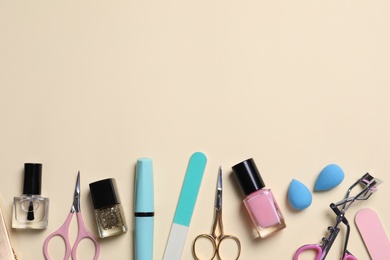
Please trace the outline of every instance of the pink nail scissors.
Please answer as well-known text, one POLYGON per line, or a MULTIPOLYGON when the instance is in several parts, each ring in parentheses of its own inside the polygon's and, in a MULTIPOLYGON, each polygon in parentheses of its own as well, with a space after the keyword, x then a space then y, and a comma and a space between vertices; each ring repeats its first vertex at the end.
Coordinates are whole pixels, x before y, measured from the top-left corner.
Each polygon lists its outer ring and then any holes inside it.
POLYGON ((71 255, 73 260, 76 260, 76 253, 79 243, 84 239, 90 239, 93 243, 95 247, 95 254, 93 259, 96 260, 98 259, 100 252, 100 247, 98 242, 95 238, 87 229, 84 223, 80 209, 80 172, 78 172, 73 201, 70 212, 67 218, 62 226, 47 237, 43 245, 43 249, 44 255, 46 260, 50 260, 48 250, 48 246, 50 241, 53 237, 58 236, 64 240, 65 244, 65 255, 64 260, 68 260, 71 255), (76 239, 72 247, 70 243, 69 236, 69 229, 72 218, 75 212, 78 223, 78 234, 76 239))
POLYGON ((383 182, 378 179, 373 177, 368 173, 366 173, 348 189, 347 193, 344 199, 339 202, 330 204, 330 208, 333 210, 336 215, 336 220, 333 226, 328 227, 328 236, 322 239, 322 244, 308 244, 301 247, 297 250, 294 256, 293 260, 298 260, 299 255, 303 252, 309 250, 315 251, 316 255, 315 260, 324 260, 330 250, 333 243, 337 237, 340 230, 338 226, 342 222, 347 228, 344 242, 343 251, 341 255, 343 260, 356 260, 358 259, 347 250, 347 246, 350 232, 350 227, 348 221, 345 216, 345 212, 351 205, 351 204, 357 200, 366 200, 377 190, 377 186, 383 182), (355 196, 350 197, 350 193, 353 188, 359 184, 363 185, 363 189, 355 196), (341 209, 338 207, 341 206, 341 209))

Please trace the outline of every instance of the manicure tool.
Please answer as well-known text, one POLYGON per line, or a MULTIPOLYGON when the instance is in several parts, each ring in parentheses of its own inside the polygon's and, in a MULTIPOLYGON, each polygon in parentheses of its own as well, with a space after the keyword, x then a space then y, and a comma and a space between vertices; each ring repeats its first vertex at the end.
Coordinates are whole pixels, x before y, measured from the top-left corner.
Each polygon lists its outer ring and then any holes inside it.
POLYGON ((385 260, 389 259, 390 253, 390 242, 383 227, 379 218, 377 214, 373 209, 365 208, 358 211, 355 216, 355 222, 361 235, 363 240, 372 260, 385 260))
POLYGON ((338 226, 341 222, 347 227, 346 232, 343 249, 341 256, 341 260, 356 260, 358 259, 347 250, 347 246, 350 232, 350 226, 346 217, 345 218, 345 213, 350 206, 357 200, 366 200, 377 190, 377 186, 383 182, 379 179, 372 177, 368 172, 357 181, 349 188, 344 199, 336 203, 331 203, 330 207, 336 215, 335 225, 328 227, 328 236, 322 239, 322 244, 311 244, 305 245, 299 248, 296 252, 294 256, 294 260, 298 260, 298 258, 301 252, 309 250, 313 250, 316 252, 316 256, 315 260, 321 260, 325 259, 328 253, 340 230, 338 226), (359 184, 363 186, 362 190, 355 196, 349 196, 353 188, 359 184))
POLYGON ((1 209, 0 207, 0 259, 3 260, 16 260, 17 258, 13 251, 10 241, 10 240, 5 223, 1 209))
POLYGON ((223 242, 228 240, 232 240, 236 243, 237 247, 237 254, 234 259, 238 259, 240 255, 241 251, 241 246, 240 242, 238 238, 232 235, 228 235, 224 233, 223 227, 222 216, 222 167, 219 168, 218 177, 216 191, 214 209, 215 214, 214 215, 214 220, 212 229, 211 234, 201 234, 196 237, 193 243, 192 248, 193 255, 196 260, 200 260, 199 256, 196 251, 196 246, 197 242, 201 239, 206 239, 212 242, 213 249, 213 253, 210 260, 217 256, 217 259, 222 259, 220 252, 220 246, 223 242), (219 228, 219 235, 217 233, 219 228))
POLYGON ((191 156, 184 181, 179 199, 170 233, 164 255, 163 260, 180 260, 185 243, 194 208, 207 161, 206 156, 200 152, 196 152, 191 156))
POLYGON ((73 201, 70 212, 63 225, 57 230, 48 236, 44 242, 43 248, 44 254, 46 260, 50 260, 48 249, 49 243, 52 238, 56 236, 60 237, 64 240, 66 249, 64 259, 65 260, 69 259, 70 255, 73 260, 77 260, 76 254, 79 243, 84 239, 90 239, 93 243, 95 247, 95 254, 93 259, 96 260, 98 259, 100 252, 100 247, 98 242, 95 238, 87 229, 84 223, 80 209, 80 172, 78 172, 75 188, 74 194, 73 201), (78 223, 78 234, 74 243, 72 247, 69 238, 69 231, 71 220, 75 212, 78 223))

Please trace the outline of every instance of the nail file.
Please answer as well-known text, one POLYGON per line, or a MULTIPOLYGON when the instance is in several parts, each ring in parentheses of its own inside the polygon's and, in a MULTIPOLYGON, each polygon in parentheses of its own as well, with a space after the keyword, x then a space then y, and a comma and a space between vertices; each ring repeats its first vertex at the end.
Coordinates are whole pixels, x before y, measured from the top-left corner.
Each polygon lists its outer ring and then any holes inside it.
POLYGON ((16 258, 13 252, 13 250, 11 246, 10 241, 7 230, 2 213, 1 208, 0 209, 0 259, 3 260, 15 260, 16 258))
POLYGON ((164 255, 163 260, 180 260, 182 254, 186 239, 191 220, 197 197, 207 161, 206 156, 200 152, 196 152, 191 156, 183 184, 170 232, 164 255))
POLYGON ((385 260, 389 259, 390 253, 390 242, 383 227, 379 218, 377 214, 373 209, 365 208, 358 211, 355 216, 355 222, 357 226, 372 260, 385 260))

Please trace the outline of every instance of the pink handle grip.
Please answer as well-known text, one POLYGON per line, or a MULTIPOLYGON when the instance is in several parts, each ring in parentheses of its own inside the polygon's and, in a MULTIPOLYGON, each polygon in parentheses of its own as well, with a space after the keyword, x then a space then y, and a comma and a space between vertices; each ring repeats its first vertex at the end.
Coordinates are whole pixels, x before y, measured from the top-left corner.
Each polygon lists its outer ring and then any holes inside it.
POLYGON ((97 260, 99 256, 100 252, 100 247, 98 242, 95 238, 87 229, 84 223, 82 216, 80 212, 77 212, 76 215, 78 222, 78 234, 75 242, 71 251, 72 251, 71 255, 73 260, 76 260, 76 254, 79 243, 84 239, 90 239, 93 243, 95 247, 95 254, 93 260, 97 260))
POLYGON ((57 230, 48 236, 44 242, 43 246, 43 250, 44 254, 46 260, 51 260, 48 251, 48 246, 50 241, 53 237, 58 236, 64 240, 65 244, 65 249, 66 249, 65 253, 64 260, 68 260, 71 256, 73 260, 77 259, 76 255, 78 246, 83 239, 90 239, 93 243, 95 247, 95 254, 93 259, 96 260, 98 259, 100 252, 100 247, 98 242, 92 234, 86 229, 81 213, 77 212, 76 215, 78 223, 78 234, 75 242, 72 249, 70 244, 69 237, 69 231, 70 223, 74 213, 70 213, 62 226, 57 230))
POLYGON ((358 260, 356 257, 350 254, 346 253, 346 254, 343 259, 344 260, 358 260))
POLYGON ((314 260, 321 260, 322 253, 322 249, 319 245, 315 244, 307 244, 309 245, 305 245, 299 248, 296 252, 293 259, 296 260, 298 260, 299 255, 304 251, 311 250, 312 250, 316 251, 316 256, 314 260))
MULTIPOLYGON (((320 245, 314 244, 309 244, 301 247, 297 250, 294 256, 293 260, 298 260, 300 253, 309 250, 313 250, 317 252, 316 256, 314 260, 322 260, 323 255, 323 251, 320 245)), ((346 253, 343 259, 344 260, 358 260, 356 257, 348 253, 346 253)))
POLYGON ((64 240, 65 244, 65 248, 66 250, 64 259, 69 259, 69 258, 71 254, 71 249, 69 239, 69 226, 73 213, 70 213, 67 218, 63 225, 57 230, 48 236, 44 242, 43 247, 44 256, 46 260, 50 260, 51 259, 48 252, 48 246, 50 241, 53 237, 58 236, 62 238, 64 240))

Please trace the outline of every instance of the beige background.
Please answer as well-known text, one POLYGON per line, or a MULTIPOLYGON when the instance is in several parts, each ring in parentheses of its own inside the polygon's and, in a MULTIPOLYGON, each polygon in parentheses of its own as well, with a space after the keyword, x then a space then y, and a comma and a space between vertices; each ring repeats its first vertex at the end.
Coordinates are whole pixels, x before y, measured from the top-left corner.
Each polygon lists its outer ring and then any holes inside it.
MULTIPOLYGON (((210 232, 213 214, 214 191, 218 166, 224 166, 224 230, 239 237, 242 244, 242 259, 291 259, 296 249, 306 243, 318 243, 335 217, 327 205, 341 199, 350 185, 367 171, 384 180, 377 193, 368 201, 357 203, 346 213, 352 226, 349 248, 359 259, 370 259, 353 221, 356 211, 364 206, 374 208, 380 216, 386 229, 390 230, 390 210, 385 206, 390 196, 389 162, 390 144, 390 73, 390 2, 386 0, 374 1, 359 0, 301 1, 288 0, 228 1, 17 1, 1 0, 0 5, 0 157, 0 203, 9 228, 11 224, 12 199, 22 192, 22 171, 24 162, 43 162, 43 184, 42 195, 51 198, 49 227, 43 231, 10 231, 12 242, 20 260, 43 259, 42 246, 44 239, 64 222, 70 208, 77 171, 81 171, 82 193, 82 211, 88 228, 97 236, 88 186, 90 182, 109 177, 116 178, 130 230, 124 235, 100 240, 102 259, 133 259, 132 225, 134 169, 137 158, 147 156, 153 158, 155 174, 155 206, 156 210, 154 259, 162 258, 173 217, 190 155, 197 150, 207 154, 208 161, 182 259, 192 259, 191 244, 198 233, 210 232), (286 218, 287 228, 273 237, 252 241, 249 222, 241 202, 243 198, 231 174, 231 166, 250 157, 254 158, 268 187, 272 189, 286 218), (292 178, 298 179, 312 190, 319 171, 329 163, 338 163, 345 171, 345 180, 331 192, 313 193, 313 204, 307 209, 298 213, 290 208, 286 199, 287 189, 292 178)), ((343 235, 336 241, 328 259, 338 259, 343 235)), ((87 241, 78 253, 79 259, 88 259, 91 249, 87 241)), ((55 240, 51 252, 63 250, 63 242, 55 240)))

